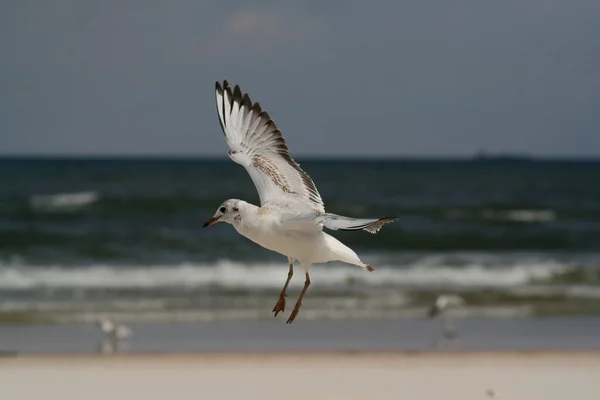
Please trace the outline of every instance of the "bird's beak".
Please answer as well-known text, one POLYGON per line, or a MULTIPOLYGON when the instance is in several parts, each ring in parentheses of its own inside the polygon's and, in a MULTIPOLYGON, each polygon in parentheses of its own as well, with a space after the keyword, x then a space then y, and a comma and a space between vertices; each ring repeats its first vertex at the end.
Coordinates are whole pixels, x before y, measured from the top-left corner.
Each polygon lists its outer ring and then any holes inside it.
POLYGON ((203 224, 202 228, 205 228, 210 226, 214 224, 219 221, 220 217, 213 217, 209 219, 203 224))

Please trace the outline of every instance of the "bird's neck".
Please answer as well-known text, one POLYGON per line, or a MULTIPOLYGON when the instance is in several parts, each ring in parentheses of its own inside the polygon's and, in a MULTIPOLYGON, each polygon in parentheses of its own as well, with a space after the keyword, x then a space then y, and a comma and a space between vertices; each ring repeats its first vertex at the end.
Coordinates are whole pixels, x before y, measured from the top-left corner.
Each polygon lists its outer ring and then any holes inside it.
POLYGON ((255 205, 242 201, 238 203, 239 212, 234 218, 232 224, 239 233, 252 240, 256 240, 255 235, 258 234, 259 222, 261 214, 261 208, 255 205))
POLYGON ((238 204, 239 212, 243 216, 247 214, 250 215, 256 215, 261 207, 259 207, 253 204, 240 200, 238 204))
POLYGON ((255 221, 259 212, 260 208, 257 206, 240 200, 237 206, 239 210, 237 214, 235 215, 232 223, 236 228, 245 226, 255 221))

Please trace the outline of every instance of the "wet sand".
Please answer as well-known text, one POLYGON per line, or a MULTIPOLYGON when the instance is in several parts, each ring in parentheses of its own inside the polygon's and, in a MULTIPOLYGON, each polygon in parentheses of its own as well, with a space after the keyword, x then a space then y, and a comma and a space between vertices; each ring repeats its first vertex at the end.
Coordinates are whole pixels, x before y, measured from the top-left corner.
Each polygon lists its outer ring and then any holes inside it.
POLYGON ((567 351, 563 352, 541 351, 461 353, 399 352, 378 353, 324 352, 263 354, 210 353, 190 355, 97 355, 25 356, 0 358, 0 398, 5 399, 87 400, 104 399, 264 399, 411 399, 486 399, 561 400, 570 398, 580 400, 600 398, 600 351, 567 351))
POLYGON ((439 321, 422 319, 365 320, 318 321, 300 320, 291 325, 286 325, 285 320, 272 318, 262 321, 229 321, 210 323, 168 324, 130 324, 134 336, 129 340, 114 346, 107 342, 102 332, 94 324, 80 324, 33 326, 0 326, 0 355, 4 352, 23 354, 59 354, 104 353, 115 352, 132 354, 165 353, 261 353, 310 351, 356 352, 407 351, 432 352, 439 350, 466 351, 499 351, 536 350, 541 351, 600 350, 600 318, 556 318, 462 319, 455 322, 459 335, 455 340, 447 341, 442 339, 439 321))

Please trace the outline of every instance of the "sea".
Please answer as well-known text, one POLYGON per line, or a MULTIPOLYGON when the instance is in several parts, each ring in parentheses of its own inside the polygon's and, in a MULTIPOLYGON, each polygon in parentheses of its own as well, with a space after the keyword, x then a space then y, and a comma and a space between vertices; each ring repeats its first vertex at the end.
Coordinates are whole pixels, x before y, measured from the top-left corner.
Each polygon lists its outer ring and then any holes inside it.
MULTIPOLYGON (((329 212, 355 217, 377 217, 395 213, 400 218, 374 235, 364 231, 330 232, 377 269, 373 272, 336 262, 311 266, 311 285, 297 321, 423 319, 439 294, 458 294, 466 301, 456 315, 473 318, 600 317, 600 162, 591 160, 476 159, 403 159, 399 160, 299 159, 303 169, 311 175, 329 212)), ((226 159, 177 158, 16 158, 0 158, 0 325, 62 325, 90 323, 106 316, 130 323, 162 324, 255 321, 273 320, 272 309, 288 274, 287 258, 262 248, 239 235, 229 224, 219 224, 202 230, 202 225, 225 199, 236 198, 259 204, 258 194, 244 168, 226 159)), ((296 273, 288 289, 288 314, 304 282, 303 273, 296 273)))

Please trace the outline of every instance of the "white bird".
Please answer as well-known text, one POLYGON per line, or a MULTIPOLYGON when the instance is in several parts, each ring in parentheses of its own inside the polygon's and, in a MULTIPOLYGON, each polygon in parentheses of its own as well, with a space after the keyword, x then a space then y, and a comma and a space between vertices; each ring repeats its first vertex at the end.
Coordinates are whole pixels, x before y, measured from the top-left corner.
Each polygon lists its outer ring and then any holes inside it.
POLYGON ((103 319, 96 322, 96 323, 105 334, 111 337, 111 339, 118 340, 122 340, 130 338, 132 335, 132 330, 124 324, 114 323, 107 319, 103 319))
POLYGON ((260 207, 238 199, 229 199, 221 204, 214 215, 204 223, 203 227, 208 227, 218 222, 230 223, 242 235, 265 248, 287 256, 289 263, 288 277, 273 311, 275 316, 285 308, 287 286, 292 278, 294 261, 299 261, 305 272, 305 284, 287 323, 293 322, 299 311, 304 296, 310 284, 309 270, 312 264, 339 261, 359 266, 368 271, 375 271, 371 265, 363 263, 354 251, 323 231, 323 227, 333 230, 364 230, 375 234, 384 224, 397 220, 395 215, 374 219, 356 219, 325 212, 324 203, 312 180, 293 159, 281 133, 267 112, 263 111, 259 103, 252 103, 248 95, 243 95, 238 84, 232 89, 225 80, 222 85, 216 82, 216 103, 219 120, 229 149, 228 154, 231 159, 245 168, 256 186, 260 199, 260 207))
POLYGON ((429 310, 428 314, 431 319, 441 314, 443 318, 443 335, 447 338, 454 338, 457 334, 456 330, 454 327, 451 319, 449 313, 451 309, 459 308, 465 306, 465 300, 461 297, 455 294, 444 294, 438 296, 429 310))

